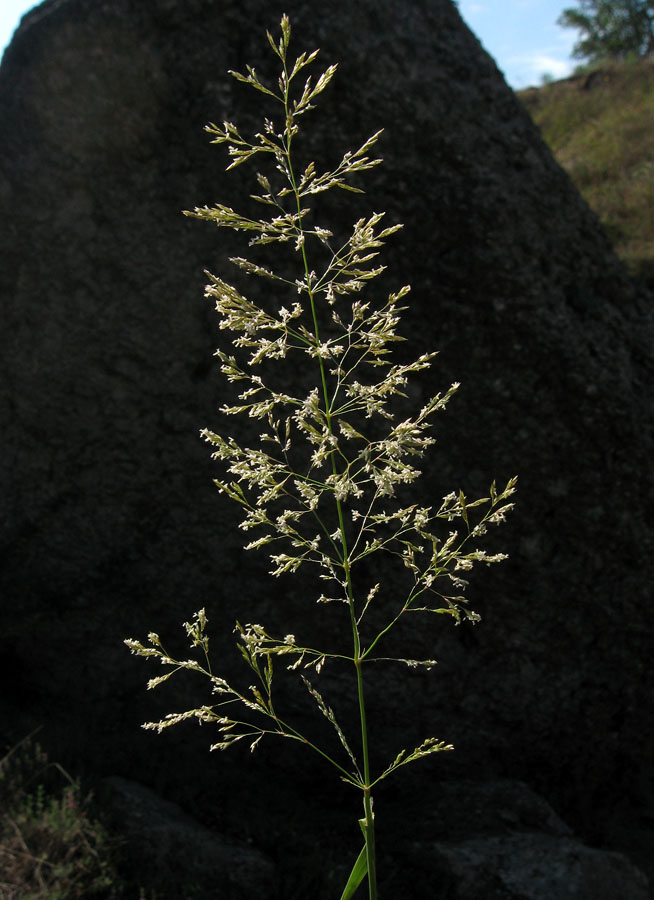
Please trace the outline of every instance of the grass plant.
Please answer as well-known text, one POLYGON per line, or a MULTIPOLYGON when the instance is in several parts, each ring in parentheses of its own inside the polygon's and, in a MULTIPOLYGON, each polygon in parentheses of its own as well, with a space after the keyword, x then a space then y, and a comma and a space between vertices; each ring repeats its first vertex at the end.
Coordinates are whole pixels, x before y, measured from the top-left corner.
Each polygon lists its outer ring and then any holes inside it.
POLYGON ((311 205, 314 197, 331 190, 362 193, 358 178, 382 161, 369 155, 382 133, 378 131, 324 173, 312 161, 298 159, 296 139, 305 118, 337 72, 331 64, 315 80, 304 71, 315 62, 318 50, 289 59, 290 23, 284 15, 279 40, 267 37, 281 71, 277 83, 265 83, 251 66, 233 77, 258 92, 271 109, 261 131, 249 139, 231 121, 206 126, 214 143, 227 145, 230 169, 253 160, 262 162, 253 199, 264 216, 241 213, 223 204, 195 209, 187 215, 248 236, 251 258, 235 257, 231 261, 243 274, 268 285, 252 299, 218 275, 208 274, 207 296, 215 301, 221 328, 233 333, 231 351, 217 350, 225 378, 237 387, 237 402, 222 406, 224 415, 254 419, 261 438, 254 447, 207 429, 201 433, 227 474, 215 482, 220 492, 242 509, 241 527, 250 537, 246 549, 267 548, 273 577, 304 572, 307 600, 342 609, 343 639, 341 648, 309 646, 292 632, 274 636, 262 624, 237 622, 238 647, 253 684, 243 690, 212 670, 206 612, 201 608, 184 626, 194 655, 187 659, 170 657, 157 633, 149 633, 148 641, 126 640, 132 653, 159 661, 167 671, 147 683, 151 689, 180 671, 198 672, 208 680, 210 702, 144 725, 158 731, 191 718, 216 726, 218 737, 211 748, 225 750, 244 739, 252 750, 270 734, 304 744, 361 795, 363 846, 340 897, 347 900, 365 879, 370 900, 377 898, 373 790, 408 763, 454 748, 432 735, 373 770, 366 712, 366 689, 380 663, 431 670, 436 660, 388 656, 388 635, 402 619, 478 620, 463 596, 469 569, 503 560, 504 554, 487 552, 478 546, 488 527, 502 522, 512 505, 515 478, 498 490, 493 484, 487 496, 469 501, 462 491, 450 492, 432 505, 401 501, 399 496, 419 478, 418 461, 434 442, 431 432, 433 416, 445 408, 459 385, 431 397, 410 417, 399 416, 410 379, 431 367, 436 353, 427 353, 408 363, 393 362, 391 351, 409 287, 405 285, 384 299, 363 299, 385 267, 379 263, 380 250, 401 225, 385 225, 383 212, 358 219, 347 234, 335 234, 329 225, 316 223, 311 205), (304 733, 277 707, 272 689, 277 665, 296 673, 335 735, 336 752, 304 733), (359 716, 358 734, 345 734, 330 702, 318 686, 324 667, 342 667, 350 672, 359 716), (406 580, 403 594, 370 578, 370 558, 385 556, 398 565, 406 580), (302 388, 292 394, 279 374, 290 360, 302 388), (256 254, 272 244, 277 255, 272 266, 256 254))

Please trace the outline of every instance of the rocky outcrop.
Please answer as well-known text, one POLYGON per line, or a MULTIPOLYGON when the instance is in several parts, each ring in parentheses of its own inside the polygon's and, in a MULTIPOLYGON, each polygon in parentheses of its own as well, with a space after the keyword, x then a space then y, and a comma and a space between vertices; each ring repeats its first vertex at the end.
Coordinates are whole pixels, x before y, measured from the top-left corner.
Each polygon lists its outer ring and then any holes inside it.
MULTIPOLYGON (((506 780, 487 782, 466 780, 441 783, 437 795, 437 808, 421 808, 420 836, 397 841, 397 826, 392 833, 392 851, 380 860, 381 890, 396 900, 410 900, 414 897, 446 897, 459 900, 648 900, 648 880, 625 856, 584 846, 546 802, 521 782, 506 780)), ((253 844, 235 840, 200 824, 179 808, 136 782, 112 776, 103 781, 103 805, 115 835, 120 837, 122 864, 139 873, 141 884, 156 888, 164 897, 211 897, 218 887, 221 899, 230 900, 256 896, 282 900, 294 887, 253 844)), ((317 900, 338 896, 348 877, 347 861, 352 855, 352 846, 342 860, 325 865, 315 865, 303 887, 317 900)))
POLYGON ((620 897, 636 900, 646 900, 650 896, 646 878, 623 855, 591 849, 570 838, 556 838, 537 835, 513 835, 501 838, 470 839, 453 845, 438 843, 416 846, 416 857, 410 862, 427 870, 434 886, 435 896, 447 896, 455 900, 537 900, 613 900, 620 897))
POLYGON ((114 776, 105 779, 103 786, 107 795, 106 803, 111 813, 114 827, 123 840, 123 856, 127 858, 132 869, 157 880, 158 893, 166 897, 208 897, 217 895, 226 900, 245 900, 254 896, 273 897, 275 888, 274 865, 262 853, 250 846, 204 827, 185 813, 178 805, 164 800, 142 785, 127 779, 114 776))
MULTIPOLYGON (((279 19, 262 0, 149 0, 48 0, 26 17, 0 67, 0 303, 1 557, 0 663, 12 687, 0 700, 1 717, 20 733, 41 722, 54 753, 60 745, 105 773, 117 771, 193 799, 194 808, 208 809, 219 794, 224 821, 237 821, 246 802, 287 824, 280 809, 302 804, 323 780, 305 755, 263 748, 254 756, 222 755, 199 786, 197 771, 208 766, 205 730, 158 738, 138 731, 139 722, 207 699, 196 682, 184 681, 160 697, 142 692, 148 672, 122 647, 121 638, 157 629, 174 648, 180 625, 199 605, 208 607, 216 656, 233 667, 231 624, 236 617, 311 632, 316 609, 291 578, 269 585, 265 558, 243 554, 233 512, 211 488, 212 467, 197 431, 217 426, 222 385, 211 355, 219 339, 211 307, 203 298, 203 267, 222 272, 235 245, 226 236, 181 216, 178 211, 218 200, 235 204, 247 188, 244 167, 225 176, 223 156, 201 130, 207 120, 233 119, 247 127, 261 117, 250 96, 224 74, 252 62, 263 74, 269 69, 264 30, 279 19), (250 782, 274 764, 279 776, 254 793, 250 782)), ((440 773, 522 778, 537 787, 586 838, 613 848, 646 846, 651 821, 653 736, 650 593, 652 546, 652 306, 629 280, 593 216, 548 151, 522 108, 449 0, 328 2, 288 1, 296 48, 321 46, 324 62, 340 61, 339 76, 312 121, 306 152, 328 159, 384 125, 383 165, 369 176, 366 197, 334 215, 343 224, 374 208, 407 225, 388 250, 389 290, 410 281, 415 288, 403 329, 414 350, 441 349, 428 392, 460 379, 464 386, 443 420, 420 490, 436 498, 459 486, 472 493, 519 472, 520 505, 499 539, 512 559, 471 584, 470 598, 485 620, 476 629, 442 625, 421 630, 414 649, 441 661, 430 677, 381 674, 369 712, 382 761, 400 745, 433 733, 455 743, 457 752, 420 770, 426 798, 440 773)), ((327 670, 324 689, 338 706, 347 688, 327 670)))
POLYGON ((413 873, 413 880, 422 886, 415 896, 449 897, 453 900, 579 900, 613 900, 618 897, 632 900, 646 900, 650 896, 646 877, 624 855, 600 850, 583 845, 548 804, 525 785, 517 781, 477 782, 468 780, 441 784, 438 800, 438 813, 434 809, 429 826, 432 840, 408 840, 402 848, 404 869, 413 873))

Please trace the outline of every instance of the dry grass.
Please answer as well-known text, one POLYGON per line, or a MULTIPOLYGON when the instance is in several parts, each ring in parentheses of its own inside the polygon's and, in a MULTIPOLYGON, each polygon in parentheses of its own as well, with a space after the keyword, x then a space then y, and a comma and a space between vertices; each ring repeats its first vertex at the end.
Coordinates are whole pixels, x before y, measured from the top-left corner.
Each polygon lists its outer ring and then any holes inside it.
POLYGON ((0 761, 0 900, 67 900, 71 898, 114 898, 115 873, 108 857, 108 842, 103 828, 89 817, 90 796, 81 796, 80 786, 58 764, 51 764, 39 746, 28 739, 10 750, 0 761))
POLYGON ((637 277, 654 285, 654 59, 606 64, 587 73, 544 86, 523 91, 519 95, 561 165, 566 169, 588 203, 600 218, 619 255, 637 277))

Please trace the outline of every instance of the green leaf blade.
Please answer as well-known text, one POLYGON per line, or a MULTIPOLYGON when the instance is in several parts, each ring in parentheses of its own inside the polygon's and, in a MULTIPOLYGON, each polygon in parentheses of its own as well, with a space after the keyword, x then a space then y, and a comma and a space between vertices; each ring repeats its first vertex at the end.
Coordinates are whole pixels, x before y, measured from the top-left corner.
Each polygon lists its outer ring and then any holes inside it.
POLYGON ((342 894, 340 900, 348 900, 352 897, 367 874, 368 870, 366 848, 365 843, 354 865, 342 894))

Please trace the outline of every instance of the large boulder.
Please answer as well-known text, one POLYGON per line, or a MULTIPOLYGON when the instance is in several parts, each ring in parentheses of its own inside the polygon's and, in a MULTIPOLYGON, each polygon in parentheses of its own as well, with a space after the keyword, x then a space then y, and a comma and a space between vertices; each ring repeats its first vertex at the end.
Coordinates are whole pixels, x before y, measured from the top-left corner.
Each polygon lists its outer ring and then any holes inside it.
POLYGON ((123 865, 141 873, 156 873, 158 894, 168 897, 210 897, 216 895, 216 888, 223 900, 246 900, 256 896, 273 897, 275 889, 275 874, 273 865, 264 855, 244 842, 240 842, 204 827, 187 814, 176 804, 163 800, 146 787, 128 779, 114 776, 104 779, 105 807, 109 811, 111 824, 124 838, 123 865))
MULTIPOLYGON (((279 746, 207 759, 205 729, 158 737, 138 731, 139 721, 208 700, 201 683, 183 679, 160 697, 142 691, 152 673, 127 654, 121 639, 157 629, 175 648, 181 622, 206 605, 221 667, 237 672, 231 627, 235 617, 301 633, 312 628, 317 608, 291 577, 271 584, 264 555, 243 554, 235 513, 211 487, 213 468, 198 429, 223 427, 217 412, 223 387, 211 354, 219 339, 214 313, 202 294, 205 267, 232 276, 225 258, 243 244, 179 213, 217 200, 236 205, 248 190, 245 167, 226 175, 224 155, 201 131, 205 121, 231 119, 250 127, 262 119, 260 97, 225 75, 248 64, 272 72, 264 29, 276 29, 281 16, 262 0, 111 0, 48 0, 25 17, 0 66, 0 261, 1 495, 0 658, 9 687, 0 698, 1 720, 8 739, 42 723, 43 739, 94 770, 145 780, 168 796, 209 812, 219 795, 221 820, 238 823, 245 803, 284 833, 289 805, 301 810, 320 772, 320 802, 340 804, 316 760, 279 746), (254 789, 253 781, 273 765, 281 774, 254 789)), ((340 61, 338 77, 311 120, 306 152, 328 160, 383 126, 384 163, 367 178, 368 195, 333 213, 343 227, 364 212, 383 209, 407 227, 387 248, 389 290, 410 281, 414 288, 402 329, 413 351, 442 351, 423 394, 461 380, 464 386, 440 423, 439 444, 426 463, 421 490, 437 499, 459 486, 472 493, 519 472, 519 506, 499 537, 511 560, 474 580, 469 599, 484 614, 481 626, 454 628, 440 621, 419 631, 416 650, 441 661, 427 677, 381 672, 369 696, 378 760, 429 734, 454 742, 458 751, 426 764, 406 781, 428 797, 440 773, 522 778, 543 793, 586 838, 610 848, 646 849, 652 813, 651 765, 653 738, 650 595, 652 547, 652 306, 619 264, 598 224, 450 0, 288 1, 296 50, 320 46, 324 63, 340 61)), ((326 673, 326 689, 339 710, 349 689, 341 672, 326 673)))
POLYGON ((427 833, 401 847, 404 866, 411 871, 413 881, 421 885, 417 897, 447 897, 453 900, 596 900, 615 900, 619 897, 631 900, 646 900, 650 896, 646 877, 622 854, 598 850, 581 844, 544 800, 519 782, 505 780, 485 783, 466 781, 440 784, 438 809, 433 811, 427 833))

